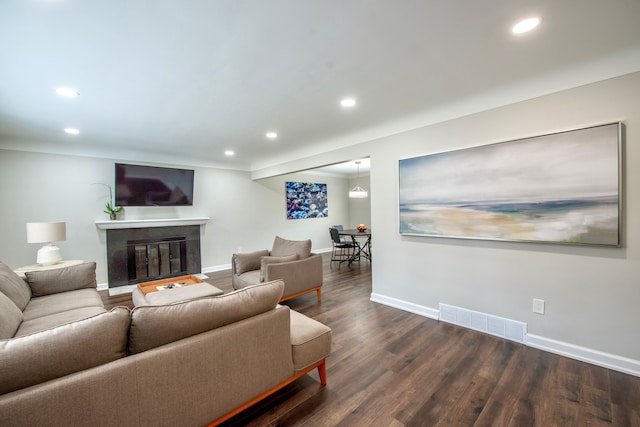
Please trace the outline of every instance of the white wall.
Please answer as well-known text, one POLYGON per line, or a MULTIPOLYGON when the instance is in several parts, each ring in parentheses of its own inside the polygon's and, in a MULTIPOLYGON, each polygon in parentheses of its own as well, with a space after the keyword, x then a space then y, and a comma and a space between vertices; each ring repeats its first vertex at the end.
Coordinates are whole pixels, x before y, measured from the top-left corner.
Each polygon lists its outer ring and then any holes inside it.
MULTIPOLYGON (((358 180, 361 187, 368 191, 369 197, 362 199, 349 199, 349 218, 348 222, 344 224, 345 228, 354 228, 359 224, 365 224, 367 227, 371 228, 371 192, 369 175, 361 175, 358 180)), ((349 189, 353 188, 357 185, 356 178, 354 178, 349 181, 349 189)))
POLYGON ((350 205, 348 201, 348 180, 336 177, 318 175, 311 173, 296 173, 257 180, 256 181, 274 195, 273 199, 276 203, 271 207, 271 211, 277 211, 275 230, 282 230, 279 236, 294 239, 312 238, 313 250, 320 249, 330 249, 332 244, 328 229, 335 224, 348 223, 350 205), (310 182, 327 184, 329 216, 325 218, 315 218, 296 220, 286 219, 286 204, 284 196, 285 181, 300 182, 310 182))
MULTIPOLYGON (((194 207, 127 207, 120 219, 185 218, 206 216, 212 218, 201 230, 202 269, 207 270, 224 267, 230 263, 231 254, 241 248, 245 252, 271 247, 275 235, 297 240, 311 238, 314 250, 329 249, 331 245, 328 229, 334 221, 347 222, 349 215, 347 179, 292 174, 256 181, 251 180, 248 172, 195 167, 194 207), (327 183, 329 196, 329 218, 286 220, 285 181, 305 181, 327 183)), ((15 268, 35 263, 36 252, 40 244, 27 244, 25 222, 40 221, 65 221, 67 225, 67 240, 57 243, 65 259, 80 259, 96 261, 98 283, 107 283, 106 250, 106 232, 95 227, 95 221, 109 219, 102 209, 109 198, 107 187, 93 183, 112 183, 114 179, 114 163, 119 159, 104 159, 0 150, 1 213, 0 230, 0 260, 15 268)))
POLYGON ((640 72, 562 92, 389 137, 367 144, 371 159, 371 207, 376 259, 373 265, 373 291, 375 295, 434 309, 444 303, 527 323, 530 334, 593 350, 633 359, 636 367, 640 367, 640 340, 638 334, 640 319, 640 135, 640 72), (626 126, 625 156, 623 248, 606 248, 401 236, 398 232, 398 159, 607 123, 621 120, 626 126), (546 300, 546 315, 532 314, 533 297, 546 300))

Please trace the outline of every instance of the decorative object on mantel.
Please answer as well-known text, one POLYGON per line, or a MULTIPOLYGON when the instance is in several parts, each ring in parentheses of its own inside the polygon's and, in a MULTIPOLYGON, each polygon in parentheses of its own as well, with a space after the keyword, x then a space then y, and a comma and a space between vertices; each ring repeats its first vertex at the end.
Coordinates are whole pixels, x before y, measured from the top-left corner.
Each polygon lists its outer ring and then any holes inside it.
POLYGON ((60 249, 52 243, 66 240, 66 222, 32 222, 26 224, 27 238, 27 243, 47 243, 38 250, 36 263, 40 265, 52 265, 61 261, 62 257, 60 249))
POLYGON ((110 202, 109 202, 105 204, 105 208, 104 212, 108 214, 109 214, 110 220, 116 220, 117 218, 117 214, 123 210, 123 207, 116 207, 112 206, 110 202))
POLYGON ((361 187, 359 185, 359 169, 361 161, 360 162, 359 160, 354 163, 357 165, 357 176, 356 187, 349 191, 349 198, 367 198, 368 196, 368 192, 361 187))
POLYGON ((117 207, 114 200, 111 186, 103 183, 93 183, 96 185, 103 185, 108 188, 109 192, 109 202, 106 203, 104 213, 109 215, 110 220, 117 220, 117 214, 123 210, 123 206, 117 207))

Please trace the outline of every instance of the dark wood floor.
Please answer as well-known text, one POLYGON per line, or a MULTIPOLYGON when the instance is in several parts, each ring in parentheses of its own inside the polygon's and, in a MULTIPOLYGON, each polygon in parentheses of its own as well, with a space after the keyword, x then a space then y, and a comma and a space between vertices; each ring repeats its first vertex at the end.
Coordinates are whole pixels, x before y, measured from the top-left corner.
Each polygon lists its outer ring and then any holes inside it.
MULTIPOLYGON (((286 302, 290 307, 331 327, 333 335, 333 350, 328 362, 328 386, 320 386, 315 371, 232 419, 225 426, 546 426, 640 426, 640 378, 573 360, 371 302, 371 270, 368 263, 331 269, 326 254, 322 304, 318 304, 314 293, 286 302)), ((225 291, 231 291, 230 271, 209 274, 209 282, 225 291)), ((107 305, 131 305, 130 296, 105 297, 107 305)))

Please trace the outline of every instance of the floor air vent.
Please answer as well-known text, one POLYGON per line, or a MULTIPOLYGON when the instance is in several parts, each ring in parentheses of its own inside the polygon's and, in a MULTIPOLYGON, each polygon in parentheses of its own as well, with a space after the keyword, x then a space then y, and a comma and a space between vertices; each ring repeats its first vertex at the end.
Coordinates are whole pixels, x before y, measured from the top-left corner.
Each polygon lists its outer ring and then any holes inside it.
POLYGON ((524 344, 527 330, 527 324, 525 323, 499 317, 466 309, 441 303, 439 305, 439 320, 465 327, 524 344))

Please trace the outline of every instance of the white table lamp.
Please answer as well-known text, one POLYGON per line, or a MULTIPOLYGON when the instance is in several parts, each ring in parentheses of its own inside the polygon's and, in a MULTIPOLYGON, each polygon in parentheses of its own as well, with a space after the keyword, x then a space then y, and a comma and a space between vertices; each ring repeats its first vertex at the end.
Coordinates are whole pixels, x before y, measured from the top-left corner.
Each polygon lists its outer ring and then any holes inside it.
POLYGON ((27 223, 27 243, 47 243, 38 250, 36 262, 41 265, 50 265, 55 264, 61 261, 62 257, 60 249, 52 243, 66 240, 66 222, 35 222, 33 223, 27 223))

